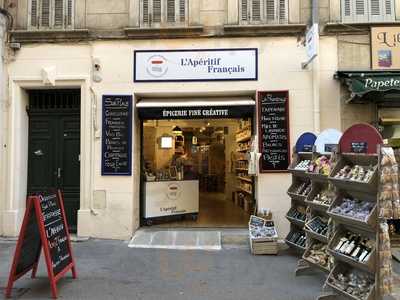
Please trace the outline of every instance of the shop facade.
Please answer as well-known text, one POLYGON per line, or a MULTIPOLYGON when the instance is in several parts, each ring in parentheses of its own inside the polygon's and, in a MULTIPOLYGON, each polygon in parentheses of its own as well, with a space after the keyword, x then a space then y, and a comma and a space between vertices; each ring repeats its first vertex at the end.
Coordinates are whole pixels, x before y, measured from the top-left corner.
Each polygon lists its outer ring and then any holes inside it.
MULTIPOLYGON (((201 99, 207 108, 207 100, 218 97, 235 99, 239 97, 256 100, 257 91, 289 91, 289 114, 290 140, 294 141, 303 132, 313 130, 314 122, 311 69, 301 69, 301 62, 306 60, 305 48, 298 45, 296 37, 189 39, 146 41, 118 41, 118 48, 115 42, 100 41, 75 45, 61 44, 27 45, 14 54, 14 61, 8 65, 10 108, 5 112, 8 122, 5 132, 10 142, 4 150, 7 163, 2 165, 4 174, 10 174, 2 187, 7 201, 3 201, 3 218, 2 235, 16 236, 24 212, 28 169, 29 117, 26 111, 32 90, 63 90, 72 88, 79 92, 80 100, 80 139, 79 170, 80 178, 79 208, 77 212, 77 235, 84 236, 124 239, 130 237, 140 225, 141 217, 140 208, 141 149, 140 118, 136 104, 152 98, 162 99, 181 98, 188 100, 201 99), (134 50, 156 50, 173 49, 177 51, 185 49, 236 49, 244 47, 252 49, 257 49, 257 77, 250 80, 215 80, 211 77, 206 81, 187 81, 179 79, 172 82, 134 82, 134 50), (131 95, 133 100, 132 114, 131 175, 115 176, 101 175, 102 117, 102 99, 103 95, 131 95), (37 59, 39 53, 46 53, 46 58, 37 59), (62 53, 69 53, 68 58, 62 53)), ((321 38, 321 53, 320 60, 324 70, 321 75, 321 104, 320 119, 322 128, 338 128, 340 124, 340 104, 335 100, 339 98, 339 84, 331 79, 337 68, 337 43, 334 37, 321 38)), ((285 193, 291 177, 286 173, 266 173, 257 175, 255 183, 256 197, 258 208, 268 208, 273 212, 282 237, 288 230, 288 225, 284 218, 289 206, 285 193)))

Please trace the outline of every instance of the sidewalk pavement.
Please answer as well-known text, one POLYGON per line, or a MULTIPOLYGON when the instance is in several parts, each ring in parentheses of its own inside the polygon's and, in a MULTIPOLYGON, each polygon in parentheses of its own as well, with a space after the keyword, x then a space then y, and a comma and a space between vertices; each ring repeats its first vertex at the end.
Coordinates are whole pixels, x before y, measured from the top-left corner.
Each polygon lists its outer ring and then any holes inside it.
MULTIPOLYGON (((150 300, 211 299, 215 300, 252 299, 283 300, 313 300, 321 291, 324 275, 318 272, 312 275, 295 277, 294 273, 297 263, 297 257, 286 252, 278 256, 252 256, 247 249, 240 248, 217 251, 194 251, 147 249, 130 249, 126 242, 105 240, 91 240, 73 244, 79 279, 73 280, 69 274, 58 283, 59 299, 143 299, 150 300)), ((26 275, 15 283, 14 295, 19 299, 49 299, 51 295, 46 274, 46 269, 41 258, 37 279, 31 279, 26 275)), ((11 243, 0 243, 0 287, 5 287, 15 244, 11 243)))
MULTIPOLYGON (((58 282, 59 299, 92 299, 175 300, 187 299, 194 300, 202 299, 219 300, 249 300, 254 299, 277 300, 314 300, 321 293, 325 275, 317 271, 296 277, 294 273, 299 258, 286 249, 277 256, 252 256, 248 249, 231 247, 218 251, 195 251, 152 249, 130 249, 127 242, 106 240, 91 240, 72 244, 77 263, 78 279, 73 280, 69 274, 58 282)), ((31 279, 26 275, 15 283, 13 293, 15 299, 50 299, 51 295, 45 267, 41 258, 37 279, 31 279)), ((0 288, 5 287, 15 246, 15 242, 0 242, 0 288)))

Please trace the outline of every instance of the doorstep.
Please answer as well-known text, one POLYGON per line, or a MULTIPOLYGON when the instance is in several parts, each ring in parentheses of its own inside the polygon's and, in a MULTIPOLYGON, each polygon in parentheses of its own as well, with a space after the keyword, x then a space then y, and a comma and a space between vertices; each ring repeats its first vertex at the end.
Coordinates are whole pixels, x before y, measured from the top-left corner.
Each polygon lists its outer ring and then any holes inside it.
POLYGON ((133 248, 169 249, 182 250, 206 250, 210 251, 215 250, 221 250, 221 232, 213 230, 183 230, 179 229, 171 230, 173 229, 164 230, 156 229, 152 230, 146 229, 139 229, 134 235, 128 245, 128 247, 133 248))

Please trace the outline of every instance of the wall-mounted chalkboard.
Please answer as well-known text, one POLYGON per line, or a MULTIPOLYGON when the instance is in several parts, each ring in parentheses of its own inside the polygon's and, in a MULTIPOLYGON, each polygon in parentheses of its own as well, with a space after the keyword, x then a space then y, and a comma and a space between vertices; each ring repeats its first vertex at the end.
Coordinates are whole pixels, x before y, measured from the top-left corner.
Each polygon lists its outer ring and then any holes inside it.
POLYGON ((102 175, 131 175, 131 147, 132 125, 132 96, 126 95, 104 95, 102 103, 103 112, 102 123, 102 162, 101 171, 102 175))
POLYGON ((259 135, 259 150, 261 154, 260 161, 260 173, 273 172, 280 172, 287 171, 290 161, 289 119, 289 96, 288 91, 263 91, 258 93, 258 113, 259 135))

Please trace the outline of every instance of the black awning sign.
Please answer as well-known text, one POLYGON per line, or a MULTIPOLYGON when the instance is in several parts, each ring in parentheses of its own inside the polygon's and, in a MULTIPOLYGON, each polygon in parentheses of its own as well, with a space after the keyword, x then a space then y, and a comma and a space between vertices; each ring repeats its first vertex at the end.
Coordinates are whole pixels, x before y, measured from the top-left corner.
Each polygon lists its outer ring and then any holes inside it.
POLYGON ((138 109, 140 118, 145 119, 207 119, 230 118, 241 118, 252 117, 254 110, 254 106, 250 105, 244 105, 240 106, 216 106, 194 107, 141 107, 138 109))

